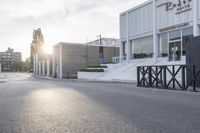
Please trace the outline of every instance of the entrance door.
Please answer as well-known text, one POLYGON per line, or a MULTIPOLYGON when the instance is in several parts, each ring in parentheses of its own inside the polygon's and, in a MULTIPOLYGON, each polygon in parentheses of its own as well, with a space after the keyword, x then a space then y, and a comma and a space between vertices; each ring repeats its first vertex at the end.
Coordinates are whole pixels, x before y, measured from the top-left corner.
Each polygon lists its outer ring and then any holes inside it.
POLYGON ((181 48, 182 49, 181 45, 181 41, 172 41, 174 42, 170 42, 169 45, 169 61, 180 61, 181 59, 181 50, 182 52, 181 48))

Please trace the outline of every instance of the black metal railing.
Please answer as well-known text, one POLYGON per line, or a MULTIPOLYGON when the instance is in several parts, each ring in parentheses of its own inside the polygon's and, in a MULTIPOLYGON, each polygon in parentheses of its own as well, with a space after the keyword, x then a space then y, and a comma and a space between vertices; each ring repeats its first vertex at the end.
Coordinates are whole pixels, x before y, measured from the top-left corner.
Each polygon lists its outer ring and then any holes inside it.
POLYGON ((189 90, 192 86, 193 91, 197 91, 197 87, 200 86, 200 69, 197 68, 196 65, 164 65, 160 66, 141 66, 137 67, 137 86, 140 87, 153 87, 167 89, 189 90))

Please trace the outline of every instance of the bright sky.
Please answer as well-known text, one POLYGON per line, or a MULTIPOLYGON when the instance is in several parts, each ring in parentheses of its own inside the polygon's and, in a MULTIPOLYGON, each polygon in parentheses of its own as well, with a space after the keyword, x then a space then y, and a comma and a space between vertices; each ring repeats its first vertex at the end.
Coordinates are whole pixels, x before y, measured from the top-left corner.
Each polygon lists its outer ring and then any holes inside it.
POLYGON ((53 45, 59 42, 85 42, 87 37, 89 41, 96 39, 96 35, 102 34, 102 37, 112 37, 119 38, 119 13, 120 13, 141 3, 148 0, 88 0, 0 0, 0 51, 5 51, 9 47, 13 48, 17 51, 22 52, 23 58, 24 59, 30 55, 30 46, 32 39, 32 35, 33 29, 41 28, 44 36, 45 44, 45 48, 47 52, 51 52, 53 45))

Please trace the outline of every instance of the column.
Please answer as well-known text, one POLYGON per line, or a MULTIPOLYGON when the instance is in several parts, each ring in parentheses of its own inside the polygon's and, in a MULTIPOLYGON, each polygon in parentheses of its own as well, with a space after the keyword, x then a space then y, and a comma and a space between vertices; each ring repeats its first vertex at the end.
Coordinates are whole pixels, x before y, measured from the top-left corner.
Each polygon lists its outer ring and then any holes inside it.
POLYGON ((39 75, 41 75, 41 61, 39 61, 39 75))
POLYGON ((60 62, 59 66, 60 70, 60 74, 58 75, 60 75, 60 79, 64 78, 63 77, 62 75, 63 75, 62 67, 63 69, 62 64, 62 45, 60 45, 59 56, 59 64, 60 62))
POLYGON ((46 62, 47 62, 47 77, 50 77, 50 62, 48 58, 46 62))
POLYGON ((42 75, 45 76, 45 61, 42 61, 42 75))
POLYGON ((55 68, 56 70, 55 65, 55 54, 54 52, 52 59, 52 67, 53 65, 52 70, 52 77, 55 78, 55 71, 56 73, 55 68))
POLYGON ((156 0, 153 0, 153 47, 154 49, 153 50, 154 54, 153 52, 153 57, 156 63, 157 60, 158 54, 158 43, 157 28, 157 24, 156 9, 156 0))
POLYGON ((35 75, 36 74, 35 65, 35 53, 33 56, 33 74, 35 75))
POLYGON ((126 32, 127 30, 126 37, 127 51, 127 55, 126 60, 127 58, 127 63, 131 62, 130 61, 130 47, 129 34, 129 17, 128 19, 129 15, 130 14, 126 13, 126 32))
POLYGON ((39 68, 38 70, 39 66, 39 61, 38 54, 35 54, 35 56, 36 62, 35 60, 36 64, 35 63, 36 71, 36 75, 39 75, 39 68))
POLYGON ((122 63, 123 59, 123 45, 122 38, 122 34, 121 27, 122 29, 121 24, 121 17, 119 17, 119 21, 120 25, 119 23, 120 36, 120 49, 119 53, 120 51, 119 62, 122 63))
POLYGON ((198 0, 193 0, 193 31, 194 37, 199 36, 200 34, 198 23, 198 0))

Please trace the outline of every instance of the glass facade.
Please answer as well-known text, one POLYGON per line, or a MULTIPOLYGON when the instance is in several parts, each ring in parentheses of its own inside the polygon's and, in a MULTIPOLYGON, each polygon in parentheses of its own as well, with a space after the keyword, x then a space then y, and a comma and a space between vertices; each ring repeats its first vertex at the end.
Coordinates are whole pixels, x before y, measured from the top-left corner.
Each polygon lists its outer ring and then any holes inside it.
POLYGON ((131 40, 130 43, 130 59, 134 59, 134 40, 131 40))
POLYGON ((162 57, 167 57, 168 55, 168 34, 166 33, 162 34, 161 33, 160 38, 159 52, 159 56, 162 57))
POLYGON ((159 37, 159 57, 169 57, 169 61, 176 61, 181 60, 181 56, 185 56, 186 54, 187 45, 191 44, 192 39, 193 35, 193 29, 191 26, 190 28, 186 28, 181 30, 173 31, 165 33, 160 34, 159 37))
POLYGON ((169 61, 180 61, 181 59, 181 41, 173 41, 175 42, 170 42, 169 45, 169 61))
MULTIPOLYGON (((168 57, 168 60, 171 61, 180 61, 183 55, 184 57, 186 54, 187 45, 190 45, 193 37, 193 28, 191 27, 183 29, 174 31, 173 31, 162 33, 158 35, 158 57, 168 57)), ((133 40, 132 40, 129 42, 130 46, 128 50, 127 49, 127 45, 126 41, 122 43, 123 53, 122 53, 125 58, 130 51, 130 59, 150 58, 153 57, 153 36, 149 36, 147 37, 141 38, 133 40)))
POLYGON ((179 31, 175 31, 169 32, 169 41, 180 40, 181 38, 181 30, 177 30, 179 31))
POLYGON ((150 37, 147 37, 135 40, 134 40, 133 44, 134 42, 134 55, 133 55, 135 59, 144 58, 153 57, 153 36, 148 36, 150 37))
POLYGON ((123 42, 122 45, 123 52, 123 56, 126 56, 126 42, 123 42))

